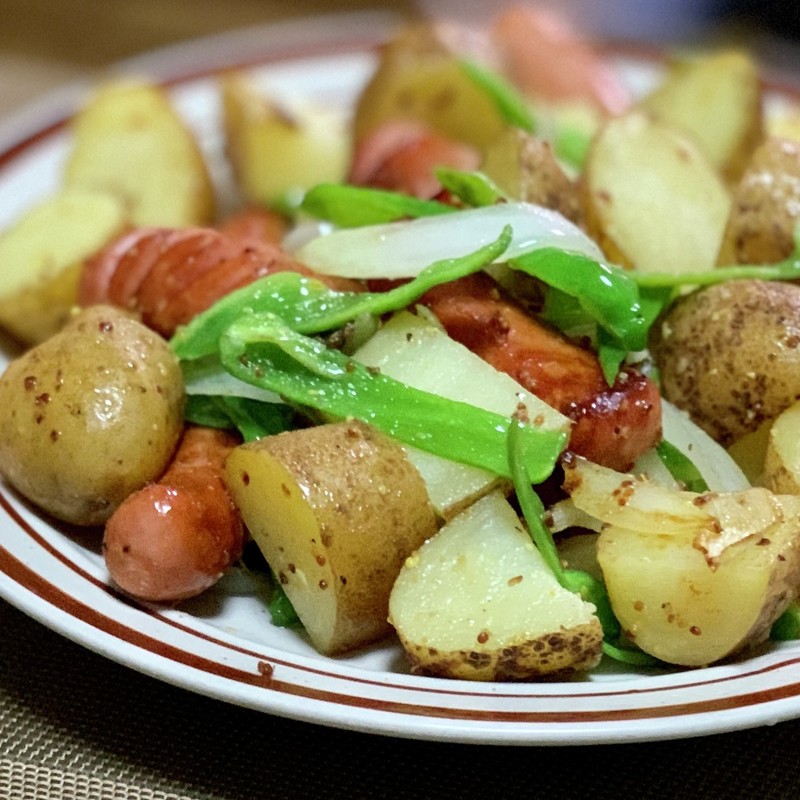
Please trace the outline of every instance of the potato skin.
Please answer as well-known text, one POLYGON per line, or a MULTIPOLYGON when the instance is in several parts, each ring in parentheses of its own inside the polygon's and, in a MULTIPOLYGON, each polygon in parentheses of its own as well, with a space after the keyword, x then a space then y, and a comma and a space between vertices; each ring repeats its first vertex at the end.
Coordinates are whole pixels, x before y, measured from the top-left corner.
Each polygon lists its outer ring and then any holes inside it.
POLYGON ((667 399, 690 414, 696 423, 724 446, 729 446, 744 435, 757 430, 764 421, 773 419, 800 396, 800 285, 752 280, 737 280, 709 287, 682 298, 668 311, 654 330, 651 349, 661 373, 662 391, 667 399))
POLYGON ((380 638, 391 630, 387 620, 389 594, 405 559, 437 529, 436 516, 428 501, 424 483, 398 443, 362 422, 348 421, 292 431, 254 441, 234 449, 226 461, 225 480, 246 525, 285 590, 315 647, 326 655, 344 652, 380 638))
POLYGON ((96 306, 77 314, 63 330, 11 363, 0 380, 0 473, 21 494, 57 519, 80 525, 101 525, 129 494, 160 475, 168 463, 181 432, 184 391, 179 365, 163 339, 124 313, 110 307, 96 306))

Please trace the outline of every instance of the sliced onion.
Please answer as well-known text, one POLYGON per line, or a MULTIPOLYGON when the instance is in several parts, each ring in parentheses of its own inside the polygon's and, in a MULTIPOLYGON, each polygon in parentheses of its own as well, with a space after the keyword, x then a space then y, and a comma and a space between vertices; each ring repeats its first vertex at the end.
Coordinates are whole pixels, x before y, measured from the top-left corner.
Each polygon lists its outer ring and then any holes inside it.
POLYGON ((508 203, 406 221, 348 229, 340 229, 302 244, 294 253, 297 259, 318 273, 356 279, 384 278, 397 279, 414 277, 433 262, 467 255, 496 240, 505 225, 511 225, 513 232, 513 240, 503 259, 508 259, 539 248, 552 247, 580 253, 595 259, 604 258, 598 246, 577 227, 555 211, 527 203, 508 203))

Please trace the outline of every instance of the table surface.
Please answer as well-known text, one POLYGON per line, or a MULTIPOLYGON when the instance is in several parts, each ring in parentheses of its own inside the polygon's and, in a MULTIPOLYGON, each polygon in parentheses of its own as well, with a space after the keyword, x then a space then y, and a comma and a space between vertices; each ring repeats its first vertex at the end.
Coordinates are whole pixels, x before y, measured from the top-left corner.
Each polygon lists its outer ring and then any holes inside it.
MULTIPOLYGON (((787 798, 800 796, 800 721, 760 729, 673 742, 589 747, 526 748, 440 744, 347 732, 286 720, 231 706, 161 683, 80 648, 0 600, 0 800, 80 798, 179 800, 186 798, 306 798, 318 795, 361 798, 520 796, 552 797, 637 798, 787 798)), ((237 0, 217 4, 200 0, 137 0, 131 3, 70 0, 55 4, 42 0, 0 0, 0 116, 11 113, 34 97, 78 78, 91 78, 110 62, 179 40, 274 19, 341 8, 376 7, 376 3, 296 2, 289 4, 237 0)), ((411 4, 385 3, 384 7, 411 13, 411 4)))

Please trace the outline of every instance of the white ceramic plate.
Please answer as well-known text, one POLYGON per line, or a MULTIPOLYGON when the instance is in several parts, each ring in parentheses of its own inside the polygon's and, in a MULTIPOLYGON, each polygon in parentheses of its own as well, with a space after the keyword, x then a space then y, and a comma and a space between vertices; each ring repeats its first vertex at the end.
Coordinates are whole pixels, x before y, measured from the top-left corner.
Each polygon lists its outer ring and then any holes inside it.
MULTIPOLYGON (((582 744, 653 740, 706 734, 774 723, 800 715, 800 645, 774 646, 742 662, 702 670, 644 674, 611 667, 574 681, 519 685, 448 682, 409 675, 398 647, 388 643, 339 660, 321 657, 298 634, 273 627, 254 586, 236 573, 201 600, 172 611, 143 607, 118 596, 108 585, 96 535, 52 527, 4 486, 0 486, 0 595, 46 625, 89 648, 144 673, 204 695, 270 713, 347 729, 436 740, 506 744, 582 744)), ((211 71, 226 64, 258 64, 258 74, 275 90, 322 95, 336 102, 349 101, 374 65, 371 47, 386 34, 391 18, 362 14, 254 30, 177 48, 125 64, 123 68, 171 80, 177 104, 195 129, 224 186, 216 96, 211 71)), ((46 99, 0 126, 0 228, 57 186, 66 143, 63 121, 86 87, 73 87, 46 99)), ((624 64, 635 80, 647 80, 649 66, 624 64)), ((0 370, 10 355, 0 354, 0 370)))

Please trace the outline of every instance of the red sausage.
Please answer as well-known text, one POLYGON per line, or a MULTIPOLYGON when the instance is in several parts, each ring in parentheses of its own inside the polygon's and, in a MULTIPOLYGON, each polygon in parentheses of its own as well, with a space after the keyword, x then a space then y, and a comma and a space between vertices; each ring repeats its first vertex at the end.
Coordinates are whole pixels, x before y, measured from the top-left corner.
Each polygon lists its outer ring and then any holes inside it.
POLYGON ((652 381, 633 369, 624 369, 613 386, 609 388, 595 354, 573 343, 528 315, 515 303, 501 294, 495 282, 485 274, 478 274, 438 287, 424 296, 423 301, 434 313, 450 335, 498 369, 516 379, 520 384, 574 421, 569 449, 595 462, 622 471, 628 471, 640 455, 658 443, 661 435, 661 410, 659 389, 652 381))
POLYGON ((211 587, 240 556, 244 543, 244 526, 223 481, 223 467, 225 458, 238 441, 229 433, 208 428, 188 427, 171 466, 159 482, 147 486, 130 496, 107 521, 102 548, 111 579, 126 593, 142 600, 156 602, 174 602, 194 596, 211 587))

